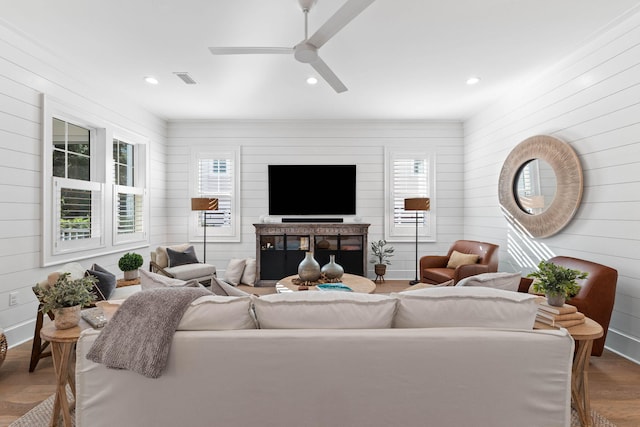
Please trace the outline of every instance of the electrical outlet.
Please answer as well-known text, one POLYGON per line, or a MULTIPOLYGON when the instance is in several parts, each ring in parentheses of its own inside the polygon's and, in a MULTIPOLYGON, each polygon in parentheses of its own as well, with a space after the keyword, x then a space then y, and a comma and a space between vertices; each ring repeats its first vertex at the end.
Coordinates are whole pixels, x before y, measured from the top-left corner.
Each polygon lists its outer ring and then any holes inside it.
POLYGON ((9 304, 10 306, 17 305, 18 303, 18 292, 11 292, 9 295, 9 304))

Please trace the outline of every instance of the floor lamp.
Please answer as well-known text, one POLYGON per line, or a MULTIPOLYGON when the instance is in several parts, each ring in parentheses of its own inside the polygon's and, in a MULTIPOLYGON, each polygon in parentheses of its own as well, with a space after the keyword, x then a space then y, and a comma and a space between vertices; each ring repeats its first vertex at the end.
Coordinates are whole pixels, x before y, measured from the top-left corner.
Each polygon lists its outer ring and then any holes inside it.
POLYGON ((415 247, 416 269, 416 273, 415 280, 410 281, 410 286, 420 282, 419 278, 418 255, 418 211, 428 211, 430 208, 430 198, 408 198, 404 200, 404 211, 416 211, 415 215, 416 233, 415 247))
POLYGON ((211 211, 218 210, 218 198, 191 198, 191 211, 205 211, 204 214, 204 263, 206 263, 206 240, 207 218, 207 211, 211 211))

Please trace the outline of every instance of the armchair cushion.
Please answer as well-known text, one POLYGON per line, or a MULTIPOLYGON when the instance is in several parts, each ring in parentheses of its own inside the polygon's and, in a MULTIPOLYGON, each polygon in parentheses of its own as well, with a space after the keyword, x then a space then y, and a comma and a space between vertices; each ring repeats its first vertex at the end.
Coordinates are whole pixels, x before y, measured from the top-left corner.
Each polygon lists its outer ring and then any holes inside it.
POLYGON ((469 265, 476 264, 480 255, 474 254, 464 254, 454 250, 449 258, 447 265, 447 268, 455 269, 459 266, 464 265, 469 265))
POLYGON ((174 267, 182 265, 190 264, 194 264, 199 262, 195 253, 195 249, 192 245, 182 251, 178 251, 171 248, 170 247, 166 248, 168 259, 168 267, 174 267))

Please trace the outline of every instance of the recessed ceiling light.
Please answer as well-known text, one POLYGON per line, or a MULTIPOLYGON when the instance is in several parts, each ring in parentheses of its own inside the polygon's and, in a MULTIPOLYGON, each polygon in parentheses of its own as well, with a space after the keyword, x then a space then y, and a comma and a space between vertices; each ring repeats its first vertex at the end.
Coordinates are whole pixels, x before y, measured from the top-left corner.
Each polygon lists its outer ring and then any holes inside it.
POLYGON ((313 77, 308 77, 306 81, 309 85, 313 85, 317 84, 318 81, 317 78, 313 77))
POLYGON ((151 76, 145 76, 144 78, 145 82, 146 82, 153 85, 157 85, 159 82, 155 77, 151 76))
POLYGON ((480 80, 480 78, 475 76, 467 79, 466 84, 469 85, 473 85, 477 84, 480 80))

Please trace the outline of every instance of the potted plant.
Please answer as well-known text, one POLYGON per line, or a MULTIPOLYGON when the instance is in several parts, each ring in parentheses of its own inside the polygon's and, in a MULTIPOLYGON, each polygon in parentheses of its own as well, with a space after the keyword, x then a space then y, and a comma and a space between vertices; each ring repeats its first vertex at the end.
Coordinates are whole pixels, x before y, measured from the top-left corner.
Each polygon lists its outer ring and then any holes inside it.
POLYGON ((386 274, 386 266, 391 264, 389 258, 393 256, 394 250, 393 246, 387 246, 387 241, 383 239, 371 243, 371 247, 372 257, 370 261, 372 263, 374 263, 374 271, 377 276, 382 277, 386 274))
POLYGON ((527 275, 527 277, 531 277, 535 278, 533 285, 534 291, 545 294, 549 305, 556 306, 562 306, 568 297, 576 296, 580 288, 576 281, 579 279, 586 279, 589 273, 571 269, 543 260, 538 265, 538 270, 527 275))
POLYGON ((144 262, 142 256, 136 253, 126 253, 119 259, 118 266, 120 270, 124 272, 124 280, 132 280, 138 278, 138 269, 142 266, 144 262))
POLYGON ((46 287, 36 287, 35 290, 41 305, 40 311, 44 313, 51 311, 54 315, 54 323, 56 328, 61 329, 67 329, 75 326, 79 323, 80 317, 80 311, 84 306, 88 306, 96 300, 96 296, 93 292, 94 285, 97 280, 94 276, 87 276, 77 279, 69 279, 69 273, 62 273, 53 285, 46 287))

